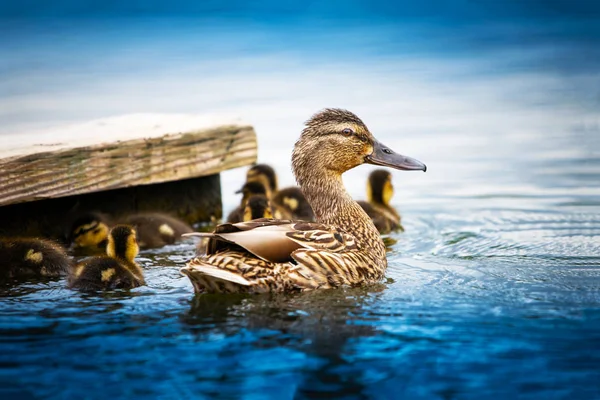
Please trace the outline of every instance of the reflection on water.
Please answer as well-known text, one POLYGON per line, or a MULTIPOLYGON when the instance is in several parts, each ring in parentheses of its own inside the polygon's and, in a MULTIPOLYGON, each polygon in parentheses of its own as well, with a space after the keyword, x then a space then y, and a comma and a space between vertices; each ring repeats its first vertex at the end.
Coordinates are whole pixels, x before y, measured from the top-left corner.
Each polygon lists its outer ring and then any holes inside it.
MULTIPOLYGON (((582 29, 597 34, 589 20, 571 29, 559 24, 534 26, 516 23, 478 27, 386 23, 349 29, 343 24, 310 29, 221 24, 214 22, 158 20, 127 24, 93 20, 42 26, 4 22, 2 27, 20 35, 0 53, 0 115, 3 135, 49 124, 135 112, 202 112, 238 115, 255 125, 259 137, 260 159, 277 167, 282 185, 292 184, 288 158, 305 118, 324 106, 346 107, 360 115, 381 141, 428 164, 427 174, 393 172, 397 204, 407 231, 387 237, 389 265, 386 282, 370 287, 289 295, 239 296, 194 296, 190 283, 177 270, 194 252, 193 241, 140 253, 148 287, 99 295, 67 291, 64 280, 0 284, 0 378, 2 398, 187 398, 208 397, 295 398, 336 396, 350 398, 460 398, 469 397, 592 398, 600 396, 600 352, 595 345, 600 337, 600 110, 597 49, 578 39, 582 29)), ((235 170, 221 174, 225 211, 234 208, 245 171, 235 170)), ((344 179, 353 197, 364 198, 368 166, 349 172, 344 179)))

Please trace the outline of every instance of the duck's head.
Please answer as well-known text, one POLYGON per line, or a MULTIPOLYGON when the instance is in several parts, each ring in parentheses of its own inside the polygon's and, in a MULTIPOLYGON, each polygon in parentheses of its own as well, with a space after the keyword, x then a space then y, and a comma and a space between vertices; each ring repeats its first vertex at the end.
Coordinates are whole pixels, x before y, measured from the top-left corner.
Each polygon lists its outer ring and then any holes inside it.
POLYGON ((271 205, 269 199, 264 195, 253 195, 248 198, 245 204, 243 214, 243 221, 248 221, 259 218, 273 218, 273 214, 271 205))
POLYGON ((308 120, 300 138, 295 145, 292 157, 292 164, 296 177, 301 181, 308 175, 317 171, 321 174, 329 171, 340 175, 346 171, 364 163, 384 166, 402 170, 419 170, 426 171, 426 165, 415 159, 398 154, 375 139, 361 119, 351 112, 340 109, 326 109, 314 115, 308 120))
POLYGON ((241 189, 240 189, 235 193, 242 193, 243 197, 242 198, 242 204, 245 204, 250 197, 254 195, 262 195, 270 198, 271 192, 264 182, 259 180, 249 181, 244 184, 241 189))
POLYGON ((389 205, 394 193, 392 182, 392 176, 389 171, 382 169, 377 169, 370 174, 367 183, 367 198, 369 203, 377 203, 385 205, 389 205))
POLYGON ((267 185, 272 192, 276 192, 278 188, 277 176, 273 168, 266 164, 257 164, 248 170, 246 179, 248 182, 255 181, 261 181, 267 185))
POLYGON ((80 216, 73 222, 69 236, 70 241, 72 242, 75 248, 100 248, 106 246, 108 235, 110 230, 105 218, 101 213, 90 212, 80 216))
POLYGON ((136 232, 134 228, 128 225, 115 225, 110 231, 108 238, 107 251, 107 255, 111 257, 123 259, 133 263, 135 258, 139 252, 139 245, 138 247, 136 232))

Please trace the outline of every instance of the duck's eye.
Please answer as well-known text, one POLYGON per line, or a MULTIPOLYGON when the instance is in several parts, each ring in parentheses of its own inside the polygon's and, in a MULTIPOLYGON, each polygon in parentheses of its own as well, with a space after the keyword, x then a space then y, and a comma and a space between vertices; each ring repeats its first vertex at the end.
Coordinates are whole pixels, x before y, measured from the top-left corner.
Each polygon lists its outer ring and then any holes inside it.
POLYGON ((342 130, 342 134, 346 136, 350 136, 354 133, 352 129, 348 128, 346 128, 342 130))

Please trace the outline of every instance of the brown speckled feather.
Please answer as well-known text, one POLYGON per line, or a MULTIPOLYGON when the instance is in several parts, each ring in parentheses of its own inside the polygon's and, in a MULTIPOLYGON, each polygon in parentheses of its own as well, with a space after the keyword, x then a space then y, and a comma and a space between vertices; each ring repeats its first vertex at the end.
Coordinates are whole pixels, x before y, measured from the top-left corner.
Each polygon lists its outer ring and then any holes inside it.
MULTIPOLYGON (((209 242, 209 251, 207 256, 194 258, 181 271, 191 279, 197 292, 245 292, 294 291, 350 285, 362 282, 366 276, 365 272, 373 267, 373 260, 362 253, 353 236, 346 233, 332 226, 318 223, 297 222, 269 219, 261 219, 237 224, 224 224, 217 227, 209 242), (358 265, 366 266, 361 269, 358 265), (227 275, 220 272, 227 271, 227 275)), ((379 279, 377 274, 368 277, 373 280, 379 279)))

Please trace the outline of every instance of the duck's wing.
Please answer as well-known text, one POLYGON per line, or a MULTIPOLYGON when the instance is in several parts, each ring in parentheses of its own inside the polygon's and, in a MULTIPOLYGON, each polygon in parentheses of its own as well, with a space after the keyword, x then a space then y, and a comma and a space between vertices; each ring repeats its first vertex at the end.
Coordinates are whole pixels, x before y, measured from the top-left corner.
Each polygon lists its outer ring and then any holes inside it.
POLYGON ((236 251, 245 250, 261 260, 273 263, 280 263, 294 260, 294 252, 299 249, 304 249, 331 252, 337 252, 353 250, 357 249, 357 244, 352 236, 330 225, 309 222, 271 219, 259 219, 251 221, 231 224, 220 224, 213 233, 207 234, 203 233, 198 235, 210 237, 208 245, 207 256, 225 251, 236 251))
POLYGON ((181 272, 189 277, 197 293, 210 292, 257 292, 303 290, 332 287, 358 282, 365 271, 358 271, 363 267, 368 268, 369 260, 364 260, 354 237, 330 225, 300 221, 260 219, 247 222, 219 225, 213 233, 196 233, 197 236, 209 236, 209 248, 207 254, 190 260, 181 272))

